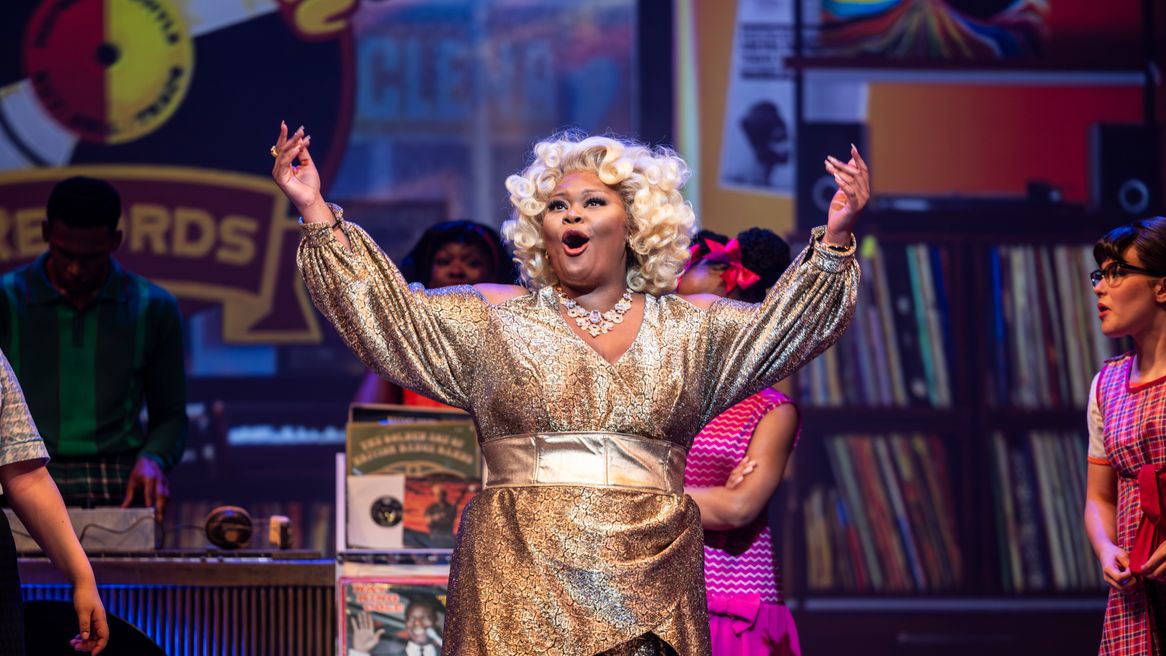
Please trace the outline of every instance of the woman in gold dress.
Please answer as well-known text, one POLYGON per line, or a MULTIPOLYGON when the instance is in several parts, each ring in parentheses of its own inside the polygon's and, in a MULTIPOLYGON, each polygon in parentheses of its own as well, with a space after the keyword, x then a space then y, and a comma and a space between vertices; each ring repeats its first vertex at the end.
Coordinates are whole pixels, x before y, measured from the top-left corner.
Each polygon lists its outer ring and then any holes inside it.
POLYGON ((472 413, 489 473, 483 491, 465 510, 452 563, 444 653, 492 655, 708 654, 709 642, 699 511, 682 489, 686 449, 701 427, 725 408, 788 375, 836 341, 852 317, 859 277, 851 231, 869 196, 869 173, 856 150, 848 164, 830 157, 824 164, 840 184, 825 226, 760 304, 671 293, 685 261, 695 216, 679 191, 689 174, 684 161, 669 151, 603 137, 563 135, 536 145, 530 166, 506 182, 516 212, 503 231, 513 244, 526 286, 480 285, 431 290, 409 285, 368 235, 323 198, 303 127, 291 134, 282 124, 272 176, 301 213, 304 233, 297 260, 310 295, 364 364, 395 383, 472 413))

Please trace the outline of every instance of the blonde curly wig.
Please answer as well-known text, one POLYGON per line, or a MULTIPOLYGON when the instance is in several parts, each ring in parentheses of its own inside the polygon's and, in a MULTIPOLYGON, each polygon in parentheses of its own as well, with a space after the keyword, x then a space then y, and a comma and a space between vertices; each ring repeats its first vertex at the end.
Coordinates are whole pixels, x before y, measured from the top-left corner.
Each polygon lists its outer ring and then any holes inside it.
POLYGON ((502 225, 503 236, 511 243, 526 286, 533 289, 558 284, 547 255, 541 226, 548 199, 562 178, 576 171, 591 171, 622 198, 628 221, 628 247, 630 254, 626 279, 631 290, 658 295, 673 291, 689 255, 688 249, 696 215, 680 192, 690 173, 683 159, 667 148, 652 149, 640 143, 601 136, 589 137, 568 133, 556 135, 535 145, 532 162, 520 174, 508 176, 506 184, 514 210, 512 217, 502 225))

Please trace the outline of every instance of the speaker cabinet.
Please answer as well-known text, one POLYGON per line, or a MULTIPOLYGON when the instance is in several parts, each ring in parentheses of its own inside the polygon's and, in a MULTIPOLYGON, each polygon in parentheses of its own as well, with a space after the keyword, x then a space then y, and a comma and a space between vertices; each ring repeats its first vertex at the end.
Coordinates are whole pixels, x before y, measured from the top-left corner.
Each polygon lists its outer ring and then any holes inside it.
POLYGON ((1154 127, 1140 124, 1095 124, 1091 127, 1089 144, 1090 180, 1090 208, 1112 220, 1132 220, 1162 213, 1161 164, 1158 154, 1158 133, 1154 127))
POLYGON ((798 228, 806 229, 824 224, 830 200, 837 189, 837 185, 832 175, 825 171, 823 162, 827 155, 832 155, 846 163, 850 157, 850 144, 857 146, 865 161, 873 169, 870 156, 865 147, 866 128, 864 124, 835 122, 808 122, 802 124, 798 136, 798 155, 796 208, 798 228))

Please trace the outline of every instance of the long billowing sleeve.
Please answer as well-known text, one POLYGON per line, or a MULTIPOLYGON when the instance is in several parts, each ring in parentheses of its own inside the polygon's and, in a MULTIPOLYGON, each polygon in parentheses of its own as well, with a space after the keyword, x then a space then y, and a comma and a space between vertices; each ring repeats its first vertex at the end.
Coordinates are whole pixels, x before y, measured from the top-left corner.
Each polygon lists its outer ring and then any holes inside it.
POLYGON ((297 255, 298 266, 315 305, 336 328, 346 343, 366 366, 394 383, 454 407, 467 408, 481 334, 489 320, 489 305, 473 287, 465 286, 428 291, 418 285, 411 286, 365 231, 346 221, 341 225, 351 245, 350 250, 338 242, 328 224, 303 224, 303 236, 297 255))
POLYGON ((814 229, 810 243, 778 281, 759 305, 727 300, 719 301, 709 308, 703 328, 705 362, 710 364, 703 379, 701 417, 704 424, 738 401, 781 380, 834 344, 841 336, 852 318, 857 298, 860 270, 854 254, 854 245, 845 251, 835 251, 820 243, 824 228, 814 229))

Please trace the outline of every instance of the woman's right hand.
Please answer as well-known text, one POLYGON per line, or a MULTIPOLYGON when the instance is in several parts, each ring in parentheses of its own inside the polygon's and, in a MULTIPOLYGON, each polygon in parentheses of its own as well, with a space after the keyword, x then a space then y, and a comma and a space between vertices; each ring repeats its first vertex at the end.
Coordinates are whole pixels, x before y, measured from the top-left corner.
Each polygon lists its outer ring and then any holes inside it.
POLYGON ((824 238, 829 243, 844 246, 850 246, 852 232, 858 216, 870 199, 870 173, 868 167, 855 146, 851 143, 851 159, 846 163, 830 155, 824 162, 826 171, 834 176, 838 189, 831 201, 827 218, 827 231, 824 238))
MULTIPOLYGON (((318 210, 324 208, 319 173, 308 150, 311 139, 310 135, 305 135, 303 126, 299 127, 289 138, 287 124, 281 121, 279 137, 274 147, 276 155, 272 171, 272 177, 283 192, 296 207, 305 220, 309 220, 309 210, 318 210), (292 165, 297 158, 300 166, 292 165)), ((321 217, 326 217, 330 215, 325 208, 321 217)))
POLYGON ((1105 581, 1113 589, 1124 593, 1129 591, 1134 587, 1135 579, 1129 568, 1129 557, 1126 551, 1115 545, 1110 544, 1100 552, 1099 559, 1105 581))

